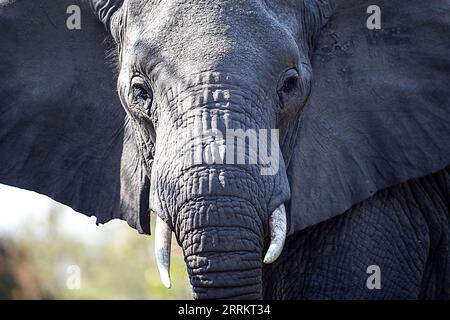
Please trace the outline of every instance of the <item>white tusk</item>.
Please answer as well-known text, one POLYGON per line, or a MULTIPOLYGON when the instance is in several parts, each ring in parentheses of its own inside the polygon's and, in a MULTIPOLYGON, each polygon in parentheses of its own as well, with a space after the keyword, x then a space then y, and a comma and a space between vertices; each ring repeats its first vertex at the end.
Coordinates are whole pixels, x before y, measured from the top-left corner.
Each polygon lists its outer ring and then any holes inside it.
POLYGON ((155 253, 157 265, 161 280, 163 284, 166 288, 171 288, 170 271, 171 242, 172 237, 172 233, 170 227, 162 219, 157 216, 155 231, 155 253))
POLYGON ((269 218, 269 223, 271 240, 269 248, 264 258, 264 263, 269 264, 273 263, 280 255, 283 249, 284 243, 285 242, 287 225, 286 220, 286 213, 284 203, 276 209, 269 218))

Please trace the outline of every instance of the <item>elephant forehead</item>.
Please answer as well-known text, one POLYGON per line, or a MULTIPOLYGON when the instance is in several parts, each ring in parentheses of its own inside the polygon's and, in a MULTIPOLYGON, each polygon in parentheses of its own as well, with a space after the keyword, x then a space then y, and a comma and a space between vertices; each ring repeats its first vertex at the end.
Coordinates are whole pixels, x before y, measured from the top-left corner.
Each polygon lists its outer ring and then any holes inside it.
POLYGON ((189 73, 195 70, 211 68, 235 62, 242 68, 258 69, 264 61, 280 61, 289 50, 289 46, 294 47, 293 42, 285 28, 274 17, 268 10, 261 1, 249 0, 242 1, 234 0, 198 1, 176 0, 165 0, 163 1, 150 1, 145 7, 139 6, 139 10, 130 10, 128 24, 130 28, 128 42, 129 52, 140 55, 137 59, 147 59, 151 56, 163 58, 167 64, 173 58, 173 64, 189 73))

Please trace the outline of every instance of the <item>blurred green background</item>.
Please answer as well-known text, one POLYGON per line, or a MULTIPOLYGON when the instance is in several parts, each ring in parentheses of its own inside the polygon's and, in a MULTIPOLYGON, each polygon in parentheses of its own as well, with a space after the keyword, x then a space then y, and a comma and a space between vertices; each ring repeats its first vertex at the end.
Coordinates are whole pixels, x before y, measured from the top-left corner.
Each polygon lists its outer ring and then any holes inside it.
MULTIPOLYGON (((0 232, 0 299, 191 299, 191 293, 181 250, 173 238, 171 267, 172 289, 167 289, 161 284, 154 259, 153 248, 153 237, 140 235, 123 221, 114 221, 100 227, 96 227, 93 220, 76 213, 69 213, 61 205, 51 204, 46 213, 39 216, 35 214, 25 215, 18 227, 12 228, 13 232, 0 232), (68 224, 75 223, 64 218, 67 214, 71 215, 71 219, 89 219, 79 224, 78 228, 87 228, 83 224, 88 226, 89 232, 68 232, 68 224), (80 282, 74 281, 78 275, 80 282)), ((5 208, 0 206, 0 223, 5 216, 16 212, 5 212, 5 208)), ((72 229, 78 227, 72 224, 72 229)), ((2 193, 4 200, 6 193, 2 193)))

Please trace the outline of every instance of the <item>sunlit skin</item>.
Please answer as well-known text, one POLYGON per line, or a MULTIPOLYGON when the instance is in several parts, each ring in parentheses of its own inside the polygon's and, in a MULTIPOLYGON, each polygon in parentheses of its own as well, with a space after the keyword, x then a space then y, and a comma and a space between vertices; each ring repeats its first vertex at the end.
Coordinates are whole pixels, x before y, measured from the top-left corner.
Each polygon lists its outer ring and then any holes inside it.
MULTIPOLYGON (((368 0, 70 0, 0 0, 0 182, 44 194, 88 216, 95 216, 99 225, 120 218, 141 233, 154 235, 155 245, 153 251, 164 287, 177 285, 170 272, 170 247, 180 246, 194 299, 387 299, 448 298, 448 259, 450 230, 447 226, 450 152, 449 75, 448 36, 450 25, 448 0, 381 0, 374 4, 368 0), (151 211, 155 227, 150 228, 151 211)), ((69 286, 77 287, 76 276, 69 286)))

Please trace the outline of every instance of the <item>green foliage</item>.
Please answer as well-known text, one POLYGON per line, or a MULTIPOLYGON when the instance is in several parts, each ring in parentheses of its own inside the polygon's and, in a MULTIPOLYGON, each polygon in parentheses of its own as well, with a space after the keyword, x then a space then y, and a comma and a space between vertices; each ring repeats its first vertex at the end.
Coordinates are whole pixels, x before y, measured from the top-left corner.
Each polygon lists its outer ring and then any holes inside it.
POLYGON ((181 250, 174 245, 171 270, 172 280, 172 288, 168 290, 161 284, 154 259, 153 250, 153 238, 138 234, 124 223, 117 221, 98 228, 99 236, 92 241, 88 241, 66 234, 59 218, 59 213, 53 210, 46 222, 29 221, 20 232, 9 238, 4 237, 0 238, 0 299, 191 299, 191 293, 181 250), (80 289, 68 289, 67 282, 71 275, 67 268, 72 265, 79 266, 81 273, 80 289))

